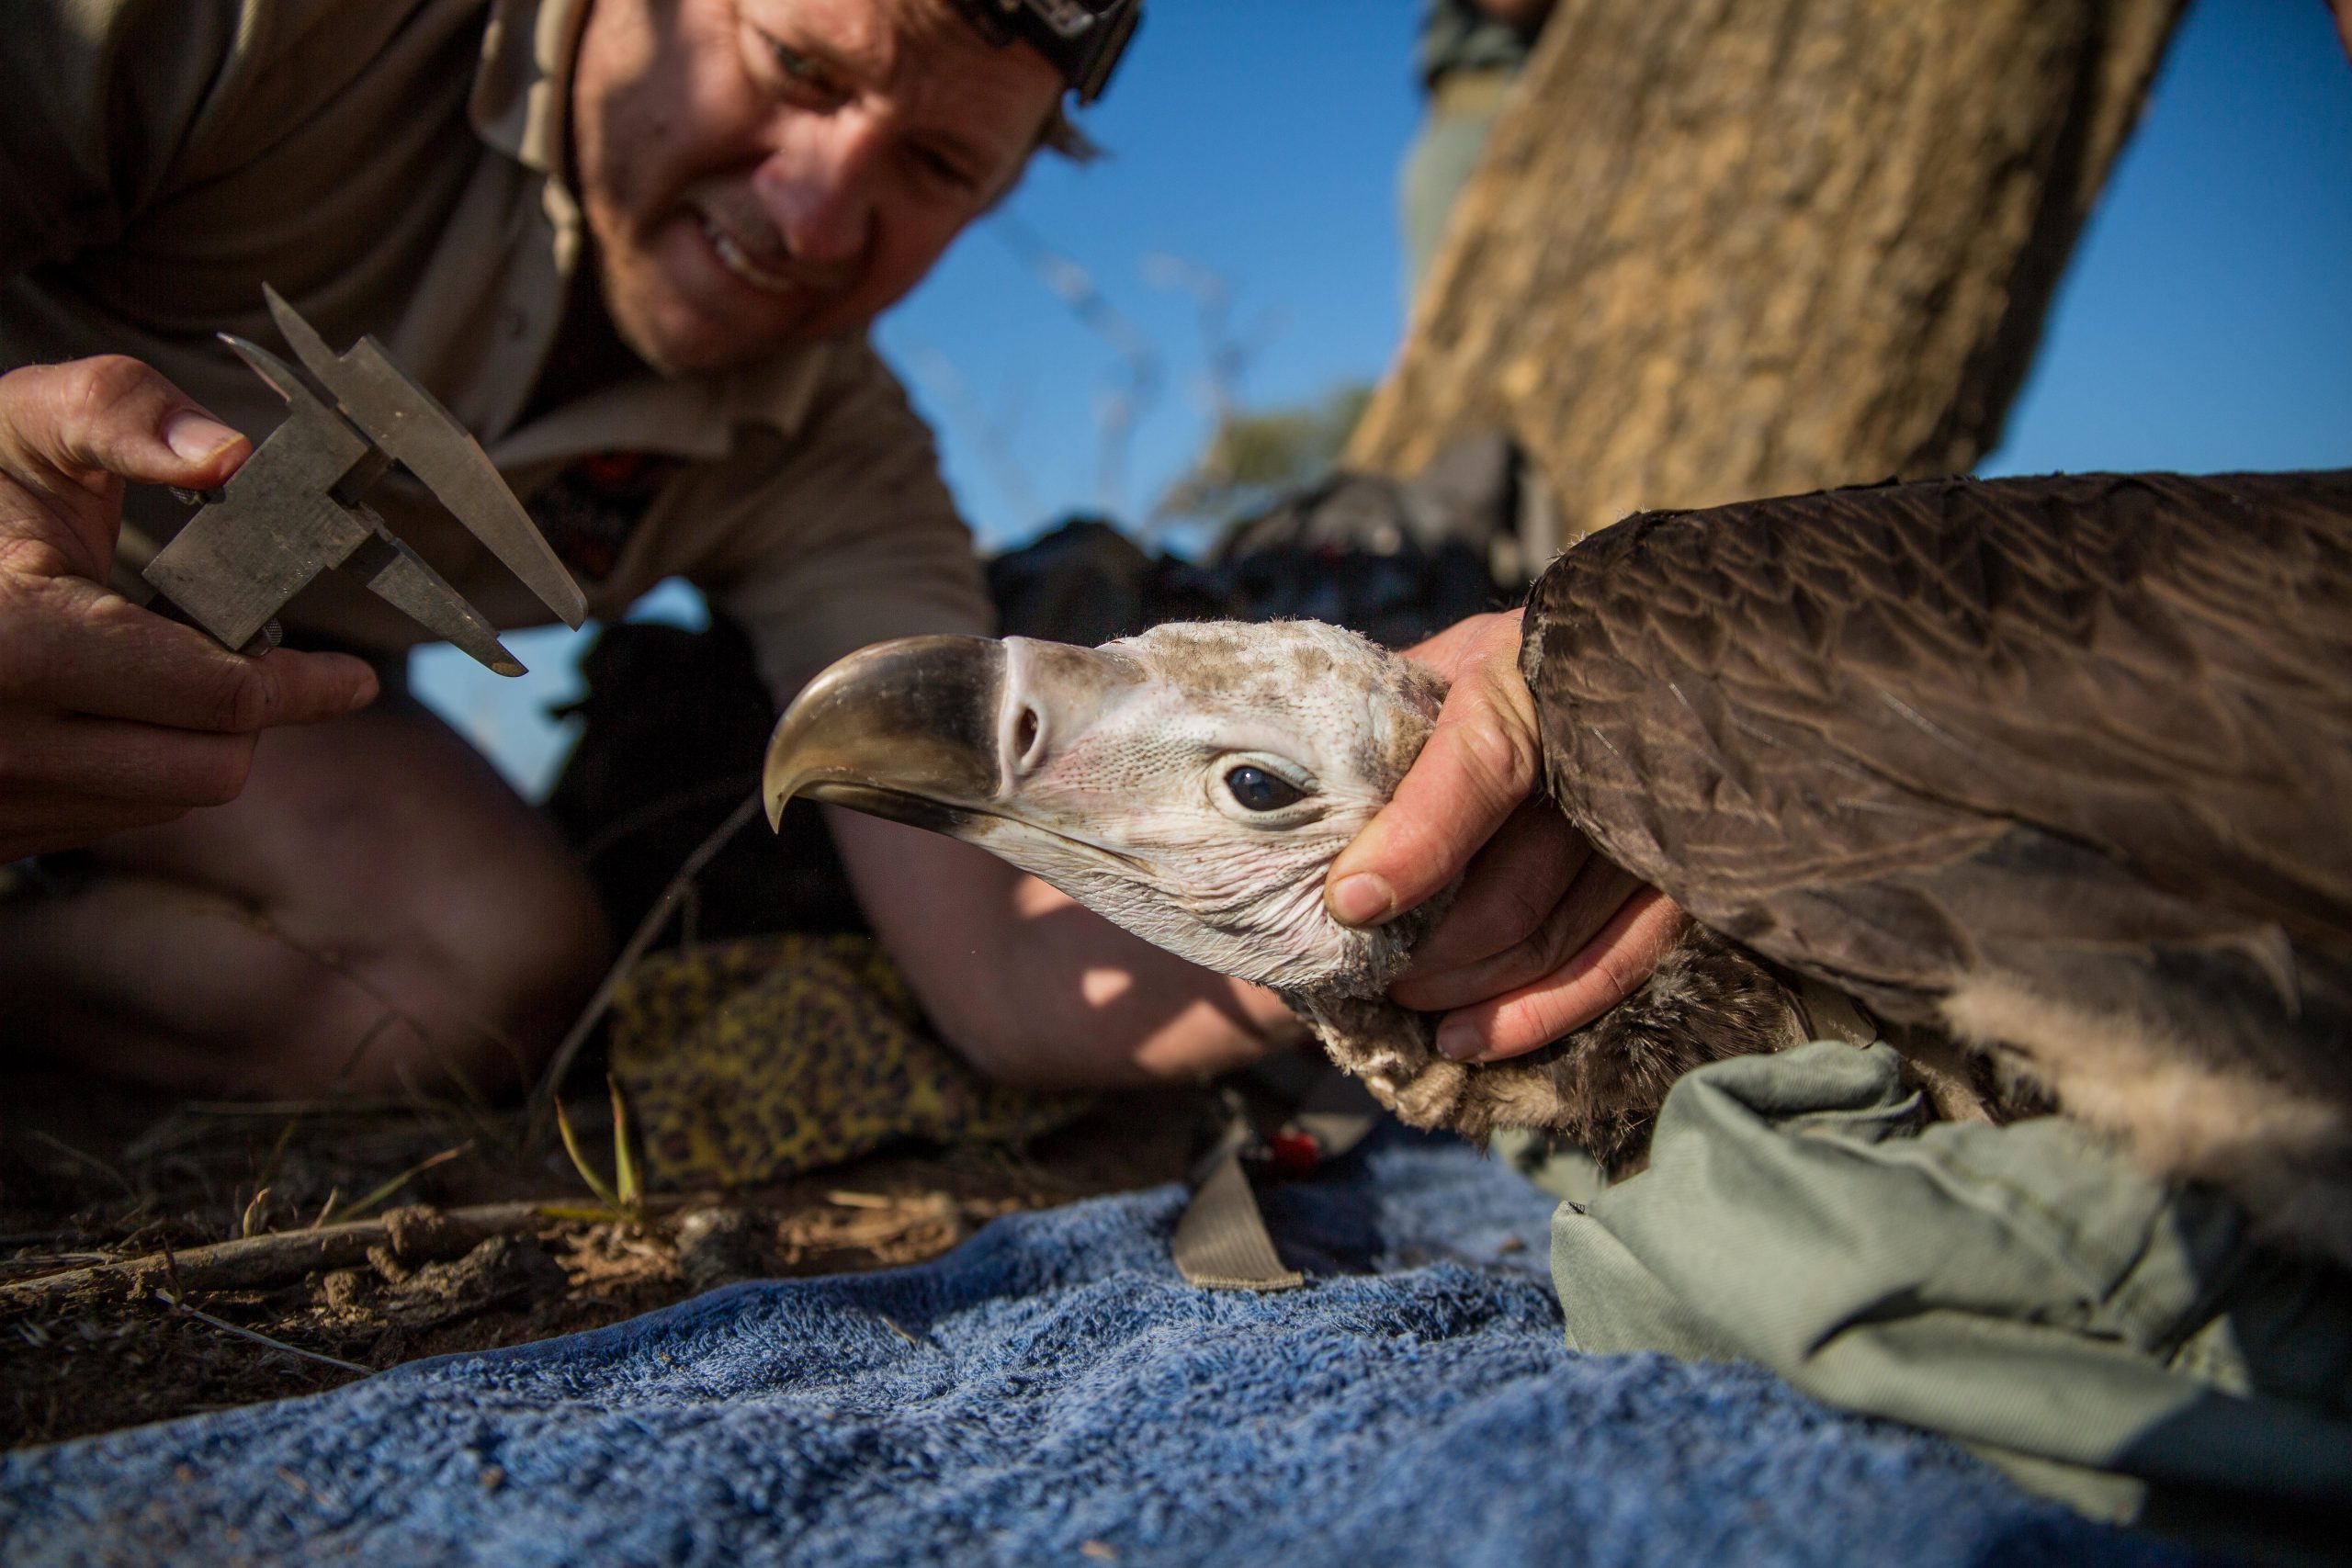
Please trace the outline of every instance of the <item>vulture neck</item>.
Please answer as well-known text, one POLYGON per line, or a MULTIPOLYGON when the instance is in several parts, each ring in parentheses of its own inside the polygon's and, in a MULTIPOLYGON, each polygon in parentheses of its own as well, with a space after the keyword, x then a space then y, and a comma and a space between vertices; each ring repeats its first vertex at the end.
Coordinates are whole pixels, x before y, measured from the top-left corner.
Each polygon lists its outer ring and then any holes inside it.
POLYGON ((1667 1092, 1683 1074, 1712 1060, 1784 1049, 1809 1037, 1805 1013, 1792 991, 1762 963, 1695 922, 1685 929, 1642 986, 1600 1018, 1532 1053, 1491 1064, 1462 1064, 1447 1058, 1434 1047, 1436 1018, 1397 1006, 1380 994, 1283 993, 1340 1066, 1363 1078, 1379 1100, 1411 1126, 1453 1131, 1480 1143, 1499 1128, 1533 1128, 1559 1136, 1585 1150, 1613 1176, 1631 1174, 1645 1162, 1649 1133, 1667 1092))

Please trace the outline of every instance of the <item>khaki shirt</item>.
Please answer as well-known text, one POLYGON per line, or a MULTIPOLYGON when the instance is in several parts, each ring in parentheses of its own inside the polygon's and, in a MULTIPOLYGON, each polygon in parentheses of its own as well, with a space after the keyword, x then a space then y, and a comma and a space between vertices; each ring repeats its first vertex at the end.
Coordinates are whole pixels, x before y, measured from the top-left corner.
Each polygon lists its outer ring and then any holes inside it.
MULTIPOLYGON (((338 348, 369 332, 472 431, 528 507, 594 455, 630 451, 678 458, 601 576, 582 575, 592 615, 611 618, 664 577, 684 576, 747 624, 779 696, 864 642, 923 632, 989 630, 992 617, 969 539, 939 478, 929 434, 861 334, 827 340, 726 372, 618 383, 524 423, 519 418, 554 339, 583 240, 580 211, 560 177, 571 62, 587 5, 578 0, 51 0, 11 8, 0 70, 0 367, 115 352, 139 356, 257 442, 283 417, 283 404, 212 335, 226 329, 285 353, 260 298, 268 280, 338 348)), ((501 627, 547 623, 549 614, 468 534, 397 470, 369 495, 389 525, 501 627)), ((288 606, 286 626, 371 652, 398 652, 426 634, 373 597, 329 575, 288 606)), ((135 568, 184 514, 162 491, 130 497, 122 559, 135 568)))

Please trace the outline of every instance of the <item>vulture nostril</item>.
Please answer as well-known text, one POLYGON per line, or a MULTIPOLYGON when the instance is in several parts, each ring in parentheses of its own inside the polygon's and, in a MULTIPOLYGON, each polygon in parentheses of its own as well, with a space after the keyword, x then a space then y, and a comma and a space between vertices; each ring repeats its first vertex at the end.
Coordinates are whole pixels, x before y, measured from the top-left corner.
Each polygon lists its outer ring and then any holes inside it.
POLYGON ((1041 731, 1041 722, 1035 707, 1023 705, 1015 721, 1012 750, 1020 763, 1024 767, 1035 761, 1033 757, 1041 731))

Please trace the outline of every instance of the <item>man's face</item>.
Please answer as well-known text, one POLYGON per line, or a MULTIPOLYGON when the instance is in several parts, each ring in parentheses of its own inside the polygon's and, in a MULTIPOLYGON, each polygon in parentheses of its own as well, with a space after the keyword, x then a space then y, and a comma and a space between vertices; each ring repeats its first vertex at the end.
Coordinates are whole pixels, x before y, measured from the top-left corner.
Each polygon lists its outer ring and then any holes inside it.
POLYGON ((1015 180, 1064 85, 1056 69, 1026 44, 993 49, 939 0, 593 0, 577 54, 572 97, 573 177, 600 258, 606 306, 626 342, 657 368, 673 373, 730 365, 869 321, 915 285, 959 230, 1015 180))

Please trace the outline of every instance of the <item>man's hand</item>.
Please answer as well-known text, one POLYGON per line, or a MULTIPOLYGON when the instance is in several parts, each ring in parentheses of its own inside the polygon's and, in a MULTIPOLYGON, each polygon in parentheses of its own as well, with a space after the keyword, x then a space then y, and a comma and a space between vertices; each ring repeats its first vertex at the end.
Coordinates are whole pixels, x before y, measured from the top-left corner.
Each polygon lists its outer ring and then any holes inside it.
POLYGON ((108 356, 22 369, 0 378, 0 861, 89 843, 113 831, 172 820, 196 807, 222 804, 241 792, 261 729, 339 716, 374 700, 377 682, 363 660, 277 650, 256 660, 228 652, 201 632, 140 609, 105 587, 119 532, 124 479, 208 490, 224 483, 250 454, 250 443, 202 410, 153 369, 130 358, 108 356))
POLYGON ((1600 1015, 1647 977, 1685 919, 1666 897, 1604 861, 1537 791, 1541 777, 1540 735, 1532 700, 1518 671, 1521 614, 1474 616, 1407 652, 1453 682, 1435 729, 1391 802, 1337 859, 1327 879, 1326 902, 1336 919, 1354 926, 1377 925, 1421 903, 1468 867, 1452 908, 1416 952, 1411 970, 1390 988, 1395 1000, 1417 1010, 1444 1012, 1436 1041, 1454 1059, 1487 1062, 1532 1051, 1600 1015))

